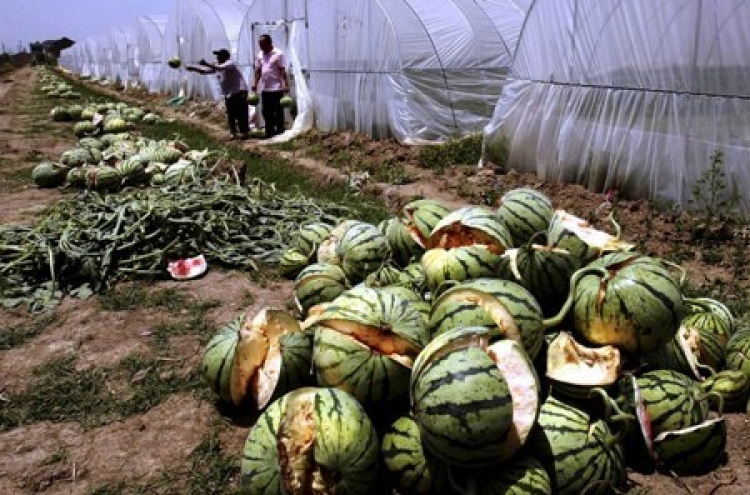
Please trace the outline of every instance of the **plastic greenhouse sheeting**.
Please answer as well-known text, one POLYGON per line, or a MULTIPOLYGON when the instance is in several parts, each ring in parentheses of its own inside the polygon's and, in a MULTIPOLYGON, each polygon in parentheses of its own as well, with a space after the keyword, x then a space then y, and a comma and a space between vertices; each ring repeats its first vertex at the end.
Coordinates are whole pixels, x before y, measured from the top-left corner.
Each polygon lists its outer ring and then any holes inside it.
POLYGON ((750 195, 744 194, 750 184, 750 34, 750 0, 566 0, 536 0, 528 12, 509 79, 485 133, 483 160, 501 163, 507 155, 508 167, 537 174, 541 179, 580 183, 595 191, 616 189, 628 196, 663 200, 687 206, 708 170, 715 152, 721 153, 727 183, 740 191, 740 214, 750 215, 750 195))
POLYGON ((178 56, 183 63, 178 70, 165 70, 163 74, 165 89, 188 96, 218 99, 220 95, 220 89, 216 78, 186 71, 185 64, 194 64, 203 58, 209 61, 214 61, 213 49, 226 48, 231 52, 233 59, 237 54, 237 40, 248 7, 245 3, 234 0, 176 0, 174 8, 168 18, 164 33, 163 64, 174 56, 178 56))
POLYGON ((157 92, 163 90, 162 72, 165 68, 163 50, 164 36, 167 20, 167 15, 154 15, 137 18, 135 29, 136 41, 136 49, 135 56, 139 82, 151 92, 157 92))
POLYGON ((432 0, 281 0, 276 2, 253 2, 248 11, 241 39, 246 43, 238 56, 249 57, 257 50, 257 37, 264 31, 271 32, 276 46, 284 49, 289 57, 301 118, 324 130, 354 130, 375 137, 394 137, 403 142, 433 141, 481 130, 488 121, 501 90, 511 59, 513 33, 506 40, 501 29, 512 25, 516 39, 523 19, 524 1, 442 0, 438 9, 432 0), (504 21, 499 5, 513 13, 504 21))
POLYGON ((106 76, 108 80, 120 82, 126 87, 133 85, 137 80, 138 75, 137 70, 135 52, 136 46, 136 38, 135 29, 130 26, 123 26, 110 29, 107 41, 109 44, 109 60, 107 61, 106 76))

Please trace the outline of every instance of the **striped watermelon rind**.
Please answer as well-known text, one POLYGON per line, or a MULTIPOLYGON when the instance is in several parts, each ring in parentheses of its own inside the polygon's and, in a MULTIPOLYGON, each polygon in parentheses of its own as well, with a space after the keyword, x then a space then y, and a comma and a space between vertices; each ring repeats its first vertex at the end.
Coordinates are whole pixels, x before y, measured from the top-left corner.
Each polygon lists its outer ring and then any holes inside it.
POLYGON ((712 392, 720 394, 723 400, 723 407, 721 412, 743 412, 748 399, 750 399, 750 377, 746 376, 742 371, 736 370, 723 370, 700 382, 700 389, 707 393, 712 392))
POLYGON ((300 311, 304 314, 312 307, 318 304, 332 301, 346 290, 348 289, 350 285, 343 271, 340 266, 327 263, 314 263, 302 269, 295 279, 294 292, 295 301, 300 311))
POLYGON ((419 426, 425 446, 432 454, 451 465, 474 468, 489 465, 511 457, 523 446, 535 421, 538 410, 538 379, 529 359, 519 344, 509 339, 490 344, 491 331, 483 327, 464 327, 453 329, 433 339, 418 356, 413 368, 410 386, 411 410, 419 426))
POLYGON ((429 339, 423 314, 406 298, 392 291, 379 290, 360 285, 343 293, 328 305, 316 320, 313 360, 319 384, 344 389, 367 406, 394 401, 407 396, 412 363, 429 339))
POLYGON ((750 328, 745 328, 734 333, 727 343, 726 348, 726 357, 725 368, 728 369, 741 371, 750 378, 750 328))
POLYGON ((379 454, 379 441, 375 429, 361 405, 350 395, 343 391, 333 388, 304 387, 288 393, 272 403, 259 418, 246 439, 241 466, 241 493, 264 495, 287 493, 312 493, 312 483, 323 493, 345 493, 353 495, 365 495, 371 490, 378 474, 379 454))
POLYGON ((726 447, 727 431, 725 418, 719 417, 706 420, 699 424, 682 429, 663 432, 654 439, 654 446, 658 459, 658 465, 668 471, 680 475, 700 475, 709 472, 717 466, 724 456, 726 447))
POLYGON ((397 489, 416 495, 428 495, 444 492, 448 487, 447 470, 446 465, 424 448, 419 427, 411 414, 397 419, 384 433, 381 445, 381 454, 383 458, 385 467, 393 478, 397 489))
POLYGON ((501 258, 485 246, 481 245, 455 247, 450 249, 436 248, 427 250, 420 260, 425 276, 425 285, 433 293, 439 290, 442 285, 447 282, 458 282, 476 278, 493 277, 496 272, 501 258))
POLYGON ((520 342, 531 359, 535 360, 544 343, 544 329, 542 310, 538 303, 531 293, 516 282, 490 278, 474 278, 454 285, 443 292, 433 301, 428 326, 433 337, 441 334, 455 327, 478 326, 499 330, 506 337, 520 342))
POLYGON ((223 400, 229 402, 231 398, 230 393, 230 380, 234 353, 238 339, 238 333, 244 322, 245 315, 241 315, 218 330, 205 347, 202 358, 202 372, 211 389, 223 400))
POLYGON ((508 231, 499 215, 494 211, 486 207, 478 206, 466 206, 453 211, 440 220, 430 233, 425 245, 426 249, 439 248, 449 249, 456 247, 480 244, 486 246, 494 252, 500 254, 512 246, 512 240, 508 231))
POLYGON ((552 495, 552 490, 550 477, 542 463, 529 453, 521 453, 500 465, 480 470, 469 470, 463 471, 451 470, 451 474, 454 479, 454 484, 464 488, 468 491, 474 486, 478 495, 552 495))
POLYGON ((669 342, 675 335, 684 316, 684 307, 681 289, 660 260, 635 253, 610 253, 588 264, 573 275, 573 313, 575 332, 585 341, 599 345, 614 345, 633 353, 648 353, 669 342))
MULTIPOLYGON (((697 425, 708 418, 709 404, 705 395, 701 393, 697 382, 686 375, 672 370, 652 370, 637 376, 636 381, 650 421, 651 430, 654 437, 661 433, 697 425)), ((621 382, 626 395, 630 393, 630 389, 625 382, 621 382)), ((623 397, 625 403, 632 402, 632 397, 623 397)))
POLYGON ((497 211, 511 237, 513 246, 519 247, 528 242, 537 232, 546 232, 554 211, 552 203, 549 197, 539 191, 532 188, 516 188, 506 192, 501 198, 497 211))
POLYGON ((363 222, 359 222, 347 229, 336 246, 336 256, 340 261, 340 265, 349 280, 353 283, 361 282, 371 273, 385 264, 391 255, 387 239, 378 229, 375 225, 363 222))
POLYGON ((619 442, 615 440, 605 420, 594 420, 587 412, 572 404, 553 396, 549 396, 539 411, 538 427, 527 442, 527 450, 540 460, 549 474, 553 493, 561 495, 578 495, 582 493, 605 494, 624 485, 626 476, 624 452, 619 442))

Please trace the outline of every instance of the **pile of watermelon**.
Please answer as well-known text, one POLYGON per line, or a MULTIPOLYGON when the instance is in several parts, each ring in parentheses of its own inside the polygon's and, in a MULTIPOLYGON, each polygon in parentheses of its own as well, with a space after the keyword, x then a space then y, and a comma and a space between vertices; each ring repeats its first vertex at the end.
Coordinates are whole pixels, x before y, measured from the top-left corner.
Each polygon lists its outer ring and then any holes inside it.
POLYGON ((508 190, 497 208, 474 206, 452 209, 433 199, 415 200, 379 226, 351 218, 333 226, 319 222, 302 225, 280 261, 283 272, 295 281, 295 312, 272 308, 241 316, 216 332, 203 353, 203 374, 218 397, 240 411, 261 414, 247 438, 241 464, 243 493, 554 494, 607 493, 623 489, 629 468, 689 475, 715 470, 726 456, 726 411, 745 411, 750 393, 750 329, 740 330, 725 304, 709 297, 689 297, 679 271, 668 261, 640 253, 620 236, 615 222, 612 235, 565 211, 554 208, 549 198, 532 188, 508 190))

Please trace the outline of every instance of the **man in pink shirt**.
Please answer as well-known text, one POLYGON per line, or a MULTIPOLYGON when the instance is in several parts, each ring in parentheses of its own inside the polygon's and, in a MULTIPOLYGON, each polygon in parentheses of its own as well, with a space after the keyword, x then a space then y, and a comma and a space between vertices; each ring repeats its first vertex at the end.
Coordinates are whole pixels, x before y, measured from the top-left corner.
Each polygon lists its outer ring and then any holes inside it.
POLYGON ((267 34, 262 34, 259 39, 260 50, 256 56, 254 64, 255 68, 255 75, 252 89, 255 93, 260 86, 260 90, 262 113, 265 123, 265 137, 269 138, 284 132, 284 109, 281 105, 281 99, 289 90, 289 83, 286 68, 286 58, 283 52, 273 46, 271 36, 267 34))
POLYGON ((216 74, 219 80, 221 91, 224 97, 229 128, 231 135, 230 139, 247 139, 249 135, 248 97, 247 84, 244 77, 234 62, 230 60, 230 52, 225 49, 220 49, 213 52, 216 57, 217 63, 213 64, 201 59, 198 65, 187 65, 187 70, 204 74, 216 74), (241 136, 238 135, 238 129, 241 136))

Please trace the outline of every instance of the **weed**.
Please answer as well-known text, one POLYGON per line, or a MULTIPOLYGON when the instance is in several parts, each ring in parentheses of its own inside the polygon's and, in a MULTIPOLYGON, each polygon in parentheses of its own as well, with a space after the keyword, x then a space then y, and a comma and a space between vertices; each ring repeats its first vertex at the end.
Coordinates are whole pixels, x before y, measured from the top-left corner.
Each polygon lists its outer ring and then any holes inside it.
POLYGON ((112 311, 131 311, 138 308, 165 308, 169 313, 175 314, 189 306, 191 302, 184 294, 174 289, 167 289, 158 291, 148 290, 146 285, 141 283, 133 283, 131 284, 121 285, 108 291, 99 297, 99 302, 103 310, 112 311))
POLYGON ((191 464, 189 472, 188 487, 187 493, 196 495, 203 494, 223 494, 228 493, 228 488, 231 484, 232 479, 239 476, 239 464, 234 456, 229 456, 222 450, 218 435, 218 431, 214 431, 205 438, 191 454, 191 464))
POLYGON ((34 319, 30 325, 25 327, 16 326, 0 329, 0 350, 8 350, 22 345, 40 334, 54 322, 56 318, 54 314, 45 314, 34 319))
POLYGON ((68 421, 76 421, 86 424, 100 424, 107 421, 113 412, 116 398, 106 392, 105 385, 106 375, 104 371, 96 369, 77 371, 74 366, 76 358, 73 354, 46 362, 34 370, 35 379, 23 393, 9 395, 7 405, 0 410, 0 431, 26 424, 46 420, 55 422, 68 421))
POLYGON ((395 185, 401 185, 410 183, 414 181, 414 177, 408 172, 404 163, 398 161, 394 159, 387 159, 367 168, 373 180, 377 182, 382 182, 395 185))
POLYGON ((476 133, 467 137, 450 139, 443 144, 426 146, 420 148, 418 155, 418 161, 421 166, 425 168, 434 170, 439 173, 443 173, 450 165, 476 165, 481 158, 482 134, 476 133))
POLYGON ((118 416, 123 417, 144 413, 164 400, 172 394, 184 392, 202 392, 206 389, 204 378, 199 369, 180 369, 176 361, 172 359, 135 354, 127 357, 120 362, 117 368, 113 371, 113 375, 132 385, 132 394, 119 401, 114 409, 118 416))
POLYGON ((202 345, 206 344, 212 334, 213 325, 210 321, 206 319, 206 315, 209 310, 220 305, 220 301, 193 301, 183 312, 184 316, 177 321, 166 322, 156 326, 153 331, 154 342, 157 348, 164 349, 168 344, 170 339, 176 336, 191 335, 195 335, 199 337, 202 345))
POLYGON ((69 453, 64 445, 58 445, 57 448, 44 459, 41 461, 40 465, 51 465, 66 462, 69 458, 69 453))
POLYGON ((727 240, 731 235, 730 225, 736 221, 738 217, 737 207, 741 199, 741 194, 735 185, 728 191, 727 177, 723 169, 724 157, 723 152, 717 150, 711 157, 711 162, 708 169, 697 179, 692 189, 693 196, 689 201, 689 207, 693 213, 689 227, 692 241, 704 241, 727 240))
POLYGON ((0 431, 40 421, 62 422, 75 421, 87 428, 99 426, 121 418, 145 412, 176 392, 203 392, 206 387, 200 370, 191 368, 186 370, 176 368, 174 360, 138 355, 128 356, 115 367, 110 369, 93 368, 79 371, 75 368, 76 355, 69 355, 46 362, 34 370, 34 379, 25 391, 7 396, 7 403, 0 410, 0 431), (107 384, 113 380, 119 380, 132 385, 132 393, 110 391, 107 384))

